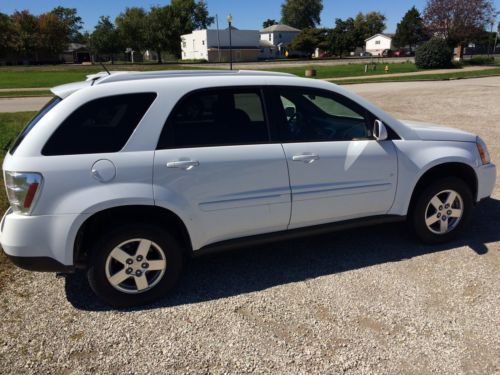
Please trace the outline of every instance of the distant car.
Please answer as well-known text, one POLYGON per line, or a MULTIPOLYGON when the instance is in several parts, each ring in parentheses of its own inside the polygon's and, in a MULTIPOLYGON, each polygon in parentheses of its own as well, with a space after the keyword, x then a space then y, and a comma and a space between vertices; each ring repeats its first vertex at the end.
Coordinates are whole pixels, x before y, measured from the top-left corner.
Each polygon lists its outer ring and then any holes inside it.
MULTIPOLYGON (((237 246, 256 246, 260 243, 338 229, 407 220, 419 239, 429 244, 450 241, 465 229, 475 203, 492 194, 497 174, 484 141, 476 135, 454 129, 400 121, 346 89, 324 81, 301 78, 278 72, 208 71, 117 72, 94 74, 85 81, 53 87, 54 98, 34 117, 12 145, 3 164, 4 181, 10 206, 0 223, 0 242, 4 252, 20 267, 38 271, 71 272, 78 268, 86 269, 91 289, 105 302, 116 307, 132 306, 153 302, 175 287, 187 257, 237 246)), ((374 252, 381 237, 373 236, 374 252)), ((356 236, 366 236, 364 229, 357 229, 356 236)), ((268 265, 277 273, 280 265, 268 265)))
POLYGON ((382 56, 385 57, 392 57, 393 55, 393 51, 389 49, 385 49, 382 53, 382 56))
POLYGON ((372 57, 372 54, 370 52, 366 52, 365 50, 365 52, 361 52, 360 55, 360 57, 372 57))
POLYGON ((393 56, 396 57, 407 57, 412 56, 414 55, 412 51, 408 49, 400 49, 398 50, 393 52, 393 56))
POLYGON ((328 52, 324 52, 320 54, 319 58, 325 59, 323 58, 328 58, 332 57, 332 54, 328 52))

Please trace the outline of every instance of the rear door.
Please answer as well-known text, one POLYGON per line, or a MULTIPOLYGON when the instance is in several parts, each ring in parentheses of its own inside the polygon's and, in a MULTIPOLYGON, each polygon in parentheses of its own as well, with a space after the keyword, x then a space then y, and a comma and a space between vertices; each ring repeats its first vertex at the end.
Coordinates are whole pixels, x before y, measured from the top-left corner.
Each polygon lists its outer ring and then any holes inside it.
POLYGON ((260 88, 218 88, 193 92, 181 99, 170 115, 164 128, 155 154, 154 171, 154 190, 155 204, 174 210, 187 222, 195 249, 211 243, 238 237, 286 229, 289 221, 291 208, 289 182, 286 162, 281 144, 270 142, 269 129, 260 88))
POLYGON ((274 111, 288 165, 292 192, 292 214, 289 228, 293 228, 373 215, 384 214, 390 209, 395 196, 397 176, 397 156, 392 140, 378 141, 372 137, 373 117, 364 109, 348 99, 333 92, 299 87, 283 87, 273 89, 274 111))

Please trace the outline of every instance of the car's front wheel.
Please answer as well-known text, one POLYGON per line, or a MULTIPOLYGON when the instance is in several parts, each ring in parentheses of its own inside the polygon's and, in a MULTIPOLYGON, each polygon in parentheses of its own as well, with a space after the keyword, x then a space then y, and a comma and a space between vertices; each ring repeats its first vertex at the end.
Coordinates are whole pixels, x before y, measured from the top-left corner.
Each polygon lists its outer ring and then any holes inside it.
POLYGON ((417 236, 425 243, 441 243, 449 241, 453 239, 462 232, 469 220, 473 205, 473 200, 471 191, 467 184, 459 178, 449 177, 437 181, 431 184, 421 192, 416 201, 412 212, 410 218, 412 226, 417 236))
POLYGON ((150 303, 162 297, 174 287, 180 276, 182 270, 183 258, 181 249, 177 242, 172 236, 153 225, 141 224, 143 225, 126 225, 111 231, 105 235, 97 242, 92 250, 88 276, 89 284, 98 297, 106 303, 114 307, 130 307, 150 303))

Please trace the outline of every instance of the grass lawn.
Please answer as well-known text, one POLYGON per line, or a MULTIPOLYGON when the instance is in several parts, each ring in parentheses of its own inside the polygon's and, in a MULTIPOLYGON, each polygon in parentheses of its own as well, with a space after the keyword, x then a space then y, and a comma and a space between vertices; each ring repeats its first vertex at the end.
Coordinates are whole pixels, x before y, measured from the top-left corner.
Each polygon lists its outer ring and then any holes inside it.
MULTIPOLYGON (((87 75, 97 73, 105 70, 100 66, 91 66, 58 65, 54 66, 46 66, 38 67, 34 66, 24 67, 14 67, 0 68, 0 89, 9 88, 25 88, 52 87, 62 84, 84 80, 87 75)), ((149 64, 147 65, 106 65, 109 70, 171 70, 175 69, 177 70, 196 69, 196 68, 177 65, 176 64, 166 65, 149 64)), ((1 96, 6 93, 0 93, 1 96)))
POLYGON ((391 63, 387 64, 375 64, 376 69, 372 71, 372 66, 369 65, 367 73, 364 72, 365 64, 353 64, 337 65, 323 66, 325 65, 318 66, 312 65, 305 67, 287 67, 285 66, 278 68, 265 69, 265 70, 288 73, 303 77, 306 69, 312 68, 317 70, 317 78, 323 79, 328 78, 334 78, 373 75, 384 74, 384 69, 385 65, 389 66, 389 74, 394 73, 405 73, 416 72, 417 69, 414 63, 391 63))
MULTIPOLYGON (((35 112, 18 112, 16 113, 0 113, 0 163, 3 163, 3 161, 6 151, 4 146, 19 133, 27 122, 37 113, 35 112)), ((1 187, 0 185, 0 215, 3 215, 4 211, 8 208, 8 202, 5 193, 3 178, 3 174, 0 178, 1 187)))
POLYGON ((444 80, 466 78, 484 77, 489 76, 500 75, 500 68, 493 68, 495 69, 490 69, 471 71, 459 71, 450 73, 432 74, 425 74, 425 71, 422 71, 422 74, 406 76, 391 77, 388 73, 387 77, 369 78, 364 79, 342 80, 336 82, 335 79, 329 81, 335 83, 344 85, 345 84, 367 83, 374 82, 386 82, 409 81, 432 80, 444 80))
POLYGON ((0 98, 24 97, 34 97, 47 96, 51 96, 53 95, 51 91, 47 90, 27 91, 23 91, 22 89, 18 91, 14 91, 0 92, 0 98))

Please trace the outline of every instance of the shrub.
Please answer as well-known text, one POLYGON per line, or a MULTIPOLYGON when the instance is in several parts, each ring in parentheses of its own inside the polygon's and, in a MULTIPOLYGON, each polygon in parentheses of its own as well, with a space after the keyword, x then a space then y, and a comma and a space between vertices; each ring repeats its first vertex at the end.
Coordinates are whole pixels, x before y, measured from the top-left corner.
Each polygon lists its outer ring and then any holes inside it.
POLYGON ((483 56, 474 56, 468 61, 467 62, 468 64, 473 65, 483 65, 494 64, 495 60, 494 57, 490 56, 491 57, 483 56))
POLYGON ((422 69, 447 68, 451 66, 451 62, 453 54, 452 50, 443 39, 434 38, 429 41, 423 44, 417 48, 415 57, 415 61, 417 68, 422 69))

